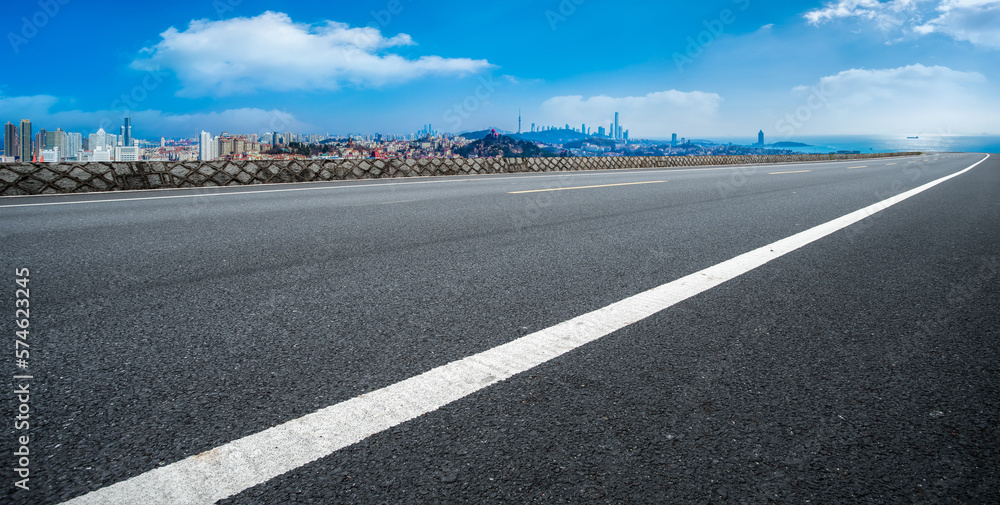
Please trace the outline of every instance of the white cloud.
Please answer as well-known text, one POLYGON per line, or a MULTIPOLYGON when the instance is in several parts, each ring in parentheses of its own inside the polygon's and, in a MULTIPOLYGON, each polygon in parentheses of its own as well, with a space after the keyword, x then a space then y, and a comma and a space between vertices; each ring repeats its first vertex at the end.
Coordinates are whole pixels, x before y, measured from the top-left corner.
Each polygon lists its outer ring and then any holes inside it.
POLYGON ((804 16, 810 23, 816 25, 836 19, 858 17, 871 20, 875 20, 887 25, 897 25, 902 23, 901 18, 909 11, 913 10, 917 2, 913 0, 891 0, 887 2, 882 2, 878 0, 838 0, 827 4, 822 8, 807 12, 804 16))
POLYGON ((778 121, 775 129, 782 135, 797 134, 936 132, 947 131, 996 131, 1000 125, 997 120, 998 104, 987 86, 987 79, 981 73, 958 71, 942 66, 927 66, 916 64, 903 67, 884 69, 852 69, 822 78, 814 85, 797 87, 792 90, 796 97, 789 107, 788 114, 778 121))
MULTIPOLYGON (((278 110, 266 110, 255 108, 241 108, 216 112, 181 114, 173 114, 155 110, 128 111, 135 129, 139 132, 148 132, 156 137, 194 137, 202 130, 218 133, 225 130, 243 133, 262 133, 268 131, 309 131, 315 127, 298 120, 294 115, 278 110)), ((124 114, 122 110, 103 110, 93 111, 71 110, 52 111, 60 102, 56 97, 45 95, 10 97, 0 96, 0 107, 8 116, 20 119, 31 119, 34 130, 45 128, 51 130, 58 128, 68 131, 76 131, 86 134, 103 128, 110 133, 117 133, 124 114)))
POLYGON ((494 67, 485 60, 431 56, 409 59, 385 51, 392 48, 415 45, 410 35, 402 34, 387 38, 376 28, 353 28, 345 24, 331 21, 316 26, 293 22, 287 14, 268 11, 256 17, 217 21, 193 20, 185 31, 172 27, 161 34, 162 40, 153 47, 143 49, 140 57, 131 64, 133 68, 143 70, 158 68, 174 71, 183 86, 177 95, 191 97, 228 95, 250 93, 260 90, 284 91, 297 90, 335 90, 344 86, 377 87, 392 83, 401 83, 428 75, 462 75, 479 72, 494 67))
POLYGON ((620 112, 620 123, 629 130, 632 137, 666 137, 676 131, 696 131, 709 132, 715 120, 720 105, 723 100, 718 94, 698 91, 686 92, 671 90, 651 93, 644 96, 614 97, 601 95, 585 98, 579 95, 554 97, 545 101, 540 108, 544 124, 560 126, 567 122, 574 127, 584 123, 591 126, 594 133, 599 126, 607 126, 614 121, 614 112, 620 112))
POLYGON ((1000 49, 1000 1, 970 0, 950 0, 942 3, 938 8, 939 16, 923 25, 918 26, 914 29, 920 34, 935 33, 941 33, 949 36, 958 41, 966 41, 975 45, 995 49, 1000 49))
POLYGON ((877 0, 837 0, 804 14, 804 18, 813 26, 840 19, 857 18, 871 23, 882 32, 888 43, 908 37, 939 33, 949 36, 956 40, 969 42, 975 45, 1000 50, 1000 0, 891 0, 884 2, 877 0))

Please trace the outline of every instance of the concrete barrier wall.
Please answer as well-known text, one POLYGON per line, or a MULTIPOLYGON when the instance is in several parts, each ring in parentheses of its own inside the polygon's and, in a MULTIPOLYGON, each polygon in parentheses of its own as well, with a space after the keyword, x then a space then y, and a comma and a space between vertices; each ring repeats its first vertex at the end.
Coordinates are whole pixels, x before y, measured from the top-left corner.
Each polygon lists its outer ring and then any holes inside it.
POLYGON ((677 167, 838 160, 916 155, 920 153, 875 153, 848 155, 842 154, 766 155, 677 157, 443 159, 376 159, 294 160, 188 162, 142 162, 30 163, 0 164, 0 196, 144 189, 199 187, 403 177, 594 170, 677 167))

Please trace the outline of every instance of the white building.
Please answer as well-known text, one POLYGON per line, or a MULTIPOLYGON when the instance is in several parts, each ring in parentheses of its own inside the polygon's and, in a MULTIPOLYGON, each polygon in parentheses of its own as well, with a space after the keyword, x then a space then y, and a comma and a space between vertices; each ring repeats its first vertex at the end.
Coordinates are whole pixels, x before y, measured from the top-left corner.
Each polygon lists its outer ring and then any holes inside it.
POLYGON ((89 150, 93 151, 99 148, 108 151, 109 144, 107 135, 105 131, 101 128, 95 133, 90 134, 88 137, 89 150))
POLYGON ((200 137, 200 147, 199 152, 201 161, 213 161, 218 155, 218 144, 216 140, 212 138, 212 136, 209 132, 202 131, 200 137))
POLYGON ((140 161, 140 148, 137 146, 124 146, 118 145, 115 149, 114 161, 123 162, 136 161, 140 161))
POLYGON ((60 150, 58 146, 54 146, 51 150, 43 150, 41 153, 41 158, 38 162, 57 163, 60 161, 60 150))
POLYGON ((103 147, 99 147, 89 152, 86 157, 86 161, 99 162, 111 162, 111 151, 103 147))

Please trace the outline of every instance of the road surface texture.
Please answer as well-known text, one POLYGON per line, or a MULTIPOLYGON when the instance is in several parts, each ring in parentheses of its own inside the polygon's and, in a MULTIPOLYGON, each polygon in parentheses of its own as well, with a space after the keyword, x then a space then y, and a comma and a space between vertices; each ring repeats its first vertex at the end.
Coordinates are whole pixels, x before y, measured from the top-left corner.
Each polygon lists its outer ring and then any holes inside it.
MULTIPOLYGON (((298 503, 1000 503, 1000 155, 943 154, 896 159, 712 168, 428 178, 210 189, 0 198, 0 300, 5 312, 4 388, 18 387, 13 374, 31 373, 30 431, 12 429, 19 405, 16 395, 4 396, 3 468, 16 467, 17 435, 30 434, 30 490, 16 488, 17 474, 6 469, 0 503, 178 503, 275 504, 298 503), (594 340, 470 389, 409 421, 406 414, 354 442, 268 475, 273 469, 306 453, 302 417, 351 400, 365 401, 407 379, 550 328, 761 248, 774 258, 594 340), (15 269, 30 269, 30 359, 27 370, 14 367, 15 269), (774 243, 867 207, 866 218, 792 249, 774 252, 774 243), (226 492, 204 470, 227 461, 246 476, 226 492), (227 445, 249 436, 272 455, 245 461, 227 445), (886 207, 878 203, 986 160, 970 170, 886 207), (164 488, 145 488, 144 478, 160 475, 164 488)), ((369 413, 329 430, 361 430, 382 413, 369 413)))

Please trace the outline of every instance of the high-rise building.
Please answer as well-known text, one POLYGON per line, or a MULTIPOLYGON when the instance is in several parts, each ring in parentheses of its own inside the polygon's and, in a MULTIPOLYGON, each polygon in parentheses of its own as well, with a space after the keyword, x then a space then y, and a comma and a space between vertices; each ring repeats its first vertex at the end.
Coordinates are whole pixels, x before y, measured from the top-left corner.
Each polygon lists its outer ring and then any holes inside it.
POLYGON ((38 159, 40 157, 41 151, 48 147, 46 143, 47 139, 47 132, 43 127, 35 136, 35 143, 32 154, 34 158, 38 159))
POLYGON ((602 137, 606 135, 606 131, 604 127, 603 126, 599 126, 597 132, 597 136, 602 137))
POLYGON ((761 129, 758 134, 758 140, 757 144, 761 146, 764 146, 764 133, 761 129))
POLYGON ((120 134, 122 146, 129 147, 133 145, 132 132, 131 122, 130 117, 124 117, 124 124, 121 128, 121 134, 120 134))
POLYGON ((18 144, 20 152, 19 156, 21 161, 26 163, 32 161, 32 128, 30 120, 25 119, 20 122, 20 135, 18 144))
MULTIPOLYGON (((45 139, 45 148, 50 149, 56 147, 59 149, 56 151, 60 157, 68 157, 69 153, 67 143, 67 133, 60 128, 56 128, 58 130, 46 132, 45 139)), ((46 161, 51 161, 47 157, 46 161)))
MULTIPOLYGON (((213 148, 215 144, 210 133, 202 131, 200 137, 200 160, 205 161, 211 161, 215 159, 214 149, 213 148)), ((274 133, 274 137, 276 138, 278 134, 274 133)))
POLYGON ((63 155, 66 158, 79 158, 80 154, 79 154, 83 149, 83 138, 81 133, 73 132, 68 132, 66 135, 66 147, 67 149, 63 155))
POLYGON ((621 131, 619 125, 619 113, 615 111, 614 127, 613 131, 615 132, 615 139, 620 139, 621 137, 621 131))
POLYGON ((677 134, 675 133, 672 134, 671 142, 671 146, 676 146, 677 144, 677 134))
POLYGON ((581 133, 585 135, 587 134, 586 126, 587 125, 583 124, 581 126, 581 133))
POLYGON ((10 158, 12 160, 20 155, 18 148, 18 143, 17 126, 10 122, 5 123, 4 136, 4 150, 5 156, 10 158))
POLYGON ((102 127, 97 132, 89 135, 89 140, 88 144, 89 150, 94 151, 99 148, 108 152, 108 137, 102 127))

